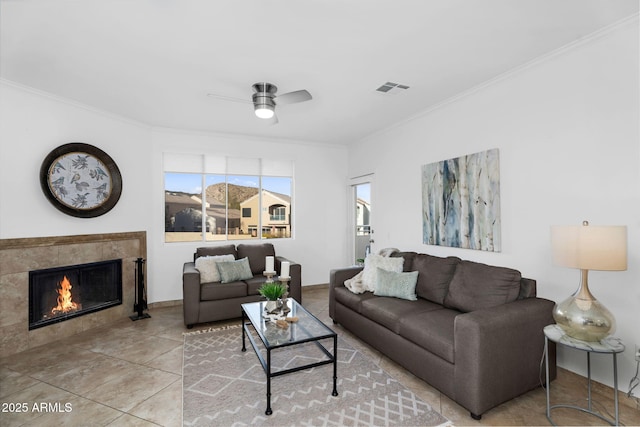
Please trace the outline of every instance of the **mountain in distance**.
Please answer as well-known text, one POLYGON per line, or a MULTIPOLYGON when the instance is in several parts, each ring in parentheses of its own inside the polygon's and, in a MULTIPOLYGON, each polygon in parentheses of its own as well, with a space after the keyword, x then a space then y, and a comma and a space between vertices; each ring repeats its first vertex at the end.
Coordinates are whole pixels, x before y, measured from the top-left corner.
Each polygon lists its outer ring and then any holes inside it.
POLYGON ((218 204, 225 205, 225 192, 228 187, 228 192, 229 208, 234 209, 240 209, 240 203, 259 193, 258 192, 258 188, 242 186, 232 184, 218 183, 206 187, 205 193, 207 201, 212 204, 218 204))

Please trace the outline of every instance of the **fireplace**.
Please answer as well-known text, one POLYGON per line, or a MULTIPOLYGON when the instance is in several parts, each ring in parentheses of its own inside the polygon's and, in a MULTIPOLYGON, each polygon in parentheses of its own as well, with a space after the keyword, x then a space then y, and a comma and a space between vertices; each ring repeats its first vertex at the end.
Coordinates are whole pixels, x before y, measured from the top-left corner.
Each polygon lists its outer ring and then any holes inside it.
POLYGON ((29 330, 31 330, 122 304, 122 259, 113 260, 38 270, 29 272, 29 330))

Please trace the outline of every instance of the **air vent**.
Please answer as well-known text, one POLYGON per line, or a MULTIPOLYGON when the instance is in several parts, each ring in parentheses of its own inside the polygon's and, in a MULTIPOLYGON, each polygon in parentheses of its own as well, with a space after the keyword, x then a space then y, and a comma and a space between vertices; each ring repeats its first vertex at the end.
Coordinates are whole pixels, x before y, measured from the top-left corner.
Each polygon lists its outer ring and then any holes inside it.
POLYGON ((402 92, 410 87, 408 86, 391 82, 386 82, 375 90, 381 93, 392 95, 390 94, 396 94, 402 92))

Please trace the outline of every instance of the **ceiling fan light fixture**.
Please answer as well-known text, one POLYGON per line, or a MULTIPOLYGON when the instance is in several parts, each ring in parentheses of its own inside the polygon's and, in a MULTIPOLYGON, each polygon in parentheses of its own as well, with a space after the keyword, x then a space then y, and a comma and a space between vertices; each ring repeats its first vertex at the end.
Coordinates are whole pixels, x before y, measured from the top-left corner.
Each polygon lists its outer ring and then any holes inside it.
POLYGON ((267 85, 265 83, 261 88, 258 84, 254 85, 254 90, 263 90, 253 94, 252 98, 254 105, 254 109, 256 116, 262 119, 271 119, 274 115, 275 103, 273 99, 274 96, 272 92, 276 90, 275 86, 269 85, 269 87, 263 87, 267 85))
POLYGON ((258 118, 265 119, 269 119, 273 117, 274 115, 274 107, 273 105, 263 104, 255 104, 255 113, 258 118))

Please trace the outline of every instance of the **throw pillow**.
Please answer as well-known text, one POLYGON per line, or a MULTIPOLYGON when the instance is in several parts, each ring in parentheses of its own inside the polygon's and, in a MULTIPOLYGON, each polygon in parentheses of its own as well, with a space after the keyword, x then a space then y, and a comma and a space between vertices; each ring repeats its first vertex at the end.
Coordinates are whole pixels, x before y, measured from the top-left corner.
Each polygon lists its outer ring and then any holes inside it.
POLYGON ((402 272, 403 268, 404 259, 397 257, 386 257, 373 254, 369 254, 365 259, 365 265, 363 271, 362 282, 365 290, 373 292, 377 282, 377 269, 380 268, 387 271, 402 272))
POLYGON ((393 297, 413 301, 417 300, 416 290, 416 286, 418 275, 418 271, 408 272, 399 272, 387 271, 378 267, 377 278, 374 294, 378 296, 382 296, 393 297))
POLYGON ((217 262, 236 260, 232 254, 226 254, 228 255, 202 256, 195 259, 195 267, 200 273, 200 283, 220 282, 221 278, 217 266, 217 262))
POLYGON ((220 262, 217 265, 220 275, 222 283, 228 283, 236 281, 249 279, 253 277, 248 259, 246 257, 239 260, 232 261, 220 262))
POLYGON ((450 284, 448 292, 444 300, 444 305, 449 308, 453 308, 464 312, 468 312, 500 305, 514 301, 518 298, 520 287, 521 272, 512 269, 487 265, 470 261, 461 261, 458 265, 450 284))

